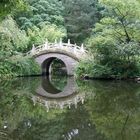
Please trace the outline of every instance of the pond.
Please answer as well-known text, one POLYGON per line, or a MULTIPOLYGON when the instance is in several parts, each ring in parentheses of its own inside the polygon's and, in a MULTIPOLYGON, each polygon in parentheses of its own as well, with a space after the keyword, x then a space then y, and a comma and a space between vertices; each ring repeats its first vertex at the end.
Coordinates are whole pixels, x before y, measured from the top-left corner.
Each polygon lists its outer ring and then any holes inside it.
POLYGON ((140 140, 140 84, 134 82, 118 81, 88 81, 76 80, 72 77, 58 76, 52 76, 46 77, 18 78, 7 81, 1 81, 0 86, 0 140, 69 140, 140 140))

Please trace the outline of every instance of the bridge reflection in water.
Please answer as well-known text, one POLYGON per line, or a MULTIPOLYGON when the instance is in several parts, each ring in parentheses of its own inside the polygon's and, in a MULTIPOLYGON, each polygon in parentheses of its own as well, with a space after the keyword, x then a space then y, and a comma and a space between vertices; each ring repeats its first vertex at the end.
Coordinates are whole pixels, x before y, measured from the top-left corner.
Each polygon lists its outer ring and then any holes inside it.
POLYGON ((59 109, 67 108, 71 108, 72 105, 74 105, 76 109, 77 107, 77 105, 80 101, 83 105, 85 96, 86 95, 80 94, 79 95, 77 90, 78 90, 74 77, 69 77, 65 79, 65 82, 64 79, 64 77, 60 77, 62 78, 60 81, 60 79, 55 80, 50 76, 48 77, 42 77, 42 80, 39 86, 36 90, 36 95, 33 95, 32 99, 34 103, 34 106, 37 103, 39 103, 46 107, 48 112, 50 108, 61 108, 59 109), (63 82, 63 88, 63 90, 61 86, 61 90, 57 85, 56 87, 57 83, 59 85, 62 80, 63 82), (53 82, 53 79, 54 81, 56 80, 56 83, 53 82))

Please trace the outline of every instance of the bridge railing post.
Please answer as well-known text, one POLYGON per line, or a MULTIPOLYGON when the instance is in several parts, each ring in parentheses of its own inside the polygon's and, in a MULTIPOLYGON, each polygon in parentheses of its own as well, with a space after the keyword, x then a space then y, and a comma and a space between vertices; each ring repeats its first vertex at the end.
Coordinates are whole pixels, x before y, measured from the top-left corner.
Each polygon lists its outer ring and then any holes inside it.
POLYGON ((59 46, 62 50, 63 47, 62 38, 60 38, 59 46))
POLYGON ((85 52, 84 47, 84 45, 82 43, 80 50, 83 54, 85 52))
POLYGON ((35 45, 33 44, 31 52, 31 55, 34 55, 36 52, 35 45))
POLYGON ((44 45, 44 50, 47 50, 48 48, 48 41, 47 39, 44 45))
POLYGON ((70 44, 70 39, 68 39, 68 46, 70 46, 71 42, 70 44))
POLYGON ((77 52, 76 44, 73 49, 73 53, 76 54, 77 52))
POLYGON ((56 47, 57 49, 58 45, 57 40, 56 38, 54 42, 54 47, 56 47))

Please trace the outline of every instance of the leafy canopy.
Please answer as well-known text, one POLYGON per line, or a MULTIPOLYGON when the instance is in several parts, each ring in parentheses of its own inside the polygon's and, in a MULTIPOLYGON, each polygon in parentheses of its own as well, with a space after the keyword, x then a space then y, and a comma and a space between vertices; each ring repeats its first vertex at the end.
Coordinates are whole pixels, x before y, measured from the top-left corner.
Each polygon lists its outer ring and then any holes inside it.
POLYGON ((41 27, 39 26, 47 22, 48 23, 54 24, 58 26, 63 26, 64 22, 63 16, 62 15, 64 8, 62 5, 62 2, 58 0, 28 0, 29 8, 25 13, 25 11, 17 13, 15 17, 15 19, 21 28, 21 29, 25 29, 32 28, 32 26, 34 26, 41 27))
POLYGON ((103 55, 111 55, 111 57, 116 56, 126 56, 126 57, 139 55, 139 51, 140 47, 139 48, 140 32, 139 28, 140 26, 140 7, 139 9, 140 4, 137 0, 131 1, 133 0, 112 0, 114 1, 106 0, 100 0, 101 3, 107 8, 108 12, 108 16, 102 18, 100 22, 96 24, 95 28, 93 30, 93 34, 89 40, 88 39, 89 46, 92 50, 98 54, 103 55))
POLYGON ((62 38, 66 37, 66 30, 63 28, 57 27, 56 25, 52 24, 51 25, 47 24, 48 25, 43 25, 41 28, 41 29, 35 26, 31 29, 28 30, 28 34, 30 42, 30 45, 35 44, 35 45, 39 45, 45 43, 47 39, 50 42, 54 42, 56 39, 59 40, 62 38))
POLYGON ((65 8, 64 12, 65 26, 67 30, 68 38, 69 38, 73 41, 71 42, 79 43, 83 42, 90 34, 92 29, 93 28, 95 23, 101 18, 101 11, 103 8, 99 5, 98 0, 63 0, 63 4, 65 8))
POLYGON ((2 19, 9 14, 15 13, 15 11, 17 11, 25 9, 27 5, 26 4, 24 0, 1 0, 0 3, 0 21, 2 19))
POLYGON ((104 77, 104 71, 106 70, 106 74, 110 77, 120 77, 124 78, 128 77, 132 77, 140 75, 139 63, 140 61, 140 29, 140 2, 137 0, 99 0, 99 1, 106 9, 105 16, 101 19, 99 23, 96 23, 95 28, 93 28, 93 31, 91 36, 87 41, 88 46, 94 56, 94 60, 95 66, 94 64, 91 70, 93 75, 104 77), (100 70, 100 76, 94 72, 100 70), (101 71, 102 65, 105 69, 105 70, 101 71))

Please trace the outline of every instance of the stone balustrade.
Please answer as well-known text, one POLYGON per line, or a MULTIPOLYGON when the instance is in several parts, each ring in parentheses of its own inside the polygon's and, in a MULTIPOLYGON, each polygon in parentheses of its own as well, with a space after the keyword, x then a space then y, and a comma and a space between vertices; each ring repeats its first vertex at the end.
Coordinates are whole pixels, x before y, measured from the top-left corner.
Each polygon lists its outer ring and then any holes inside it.
POLYGON ((79 59, 86 55, 87 51, 87 50, 84 49, 84 45, 82 43, 81 47, 75 44, 71 44, 69 39, 68 42, 69 43, 63 43, 62 40, 61 38, 59 42, 55 41, 54 43, 50 43, 47 41, 42 45, 35 47, 33 44, 32 50, 27 53, 28 55, 35 56, 40 55, 44 53, 51 52, 57 52, 61 53, 61 51, 64 55, 66 52, 67 56, 69 53, 69 55, 73 55, 79 59))

